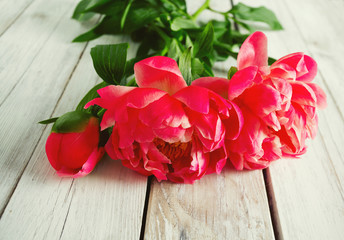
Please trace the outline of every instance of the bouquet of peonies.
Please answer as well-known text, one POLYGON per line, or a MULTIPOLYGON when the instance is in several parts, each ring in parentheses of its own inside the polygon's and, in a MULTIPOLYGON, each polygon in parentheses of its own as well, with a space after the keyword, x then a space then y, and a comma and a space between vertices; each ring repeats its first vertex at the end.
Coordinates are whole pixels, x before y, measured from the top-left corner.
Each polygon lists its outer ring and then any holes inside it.
MULTIPOLYGON (((326 96, 320 87, 312 82, 317 72, 317 64, 312 58, 302 53, 295 53, 282 57, 269 66, 267 51, 267 37, 261 32, 254 32, 243 43, 237 56, 237 67, 231 67, 227 78, 205 76, 189 81, 191 75, 183 74, 189 70, 185 61, 179 61, 179 67, 174 59, 164 56, 152 56, 136 62, 133 68, 137 86, 128 86, 108 84, 101 84, 95 87, 81 103, 77 110, 45 123, 55 121, 52 132, 47 141, 46 148, 48 159, 59 175, 64 176, 79 177, 90 173, 102 157, 105 151, 113 160, 121 160, 123 165, 145 175, 154 175, 159 181, 166 180, 181 183, 192 183, 207 174, 219 173, 228 162, 237 169, 262 169, 268 167, 271 162, 280 159, 284 156, 297 157, 306 152, 305 140, 316 136, 318 118, 316 109, 326 107, 326 96)), ((99 66, 94 65, 99 74, 99 66)), ((130 68, 124 65, 123 69, 130 68)))

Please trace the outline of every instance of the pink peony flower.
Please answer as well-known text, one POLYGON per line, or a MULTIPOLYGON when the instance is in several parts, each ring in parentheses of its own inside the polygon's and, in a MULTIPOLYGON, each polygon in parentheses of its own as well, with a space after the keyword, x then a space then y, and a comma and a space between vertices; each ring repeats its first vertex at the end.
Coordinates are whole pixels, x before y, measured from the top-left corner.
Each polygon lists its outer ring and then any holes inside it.
MULTIPOLYGON (((241 48, 238 55, 238 70, 230 80, 218 78, 207 81, 208 89, 216 90, 215 85, 221 85, 221 89, 228 88, 228 98, 239 106, 243 114, 244 124, 239 137, 226 143, 230 160, 237 169, 261 169, 269 166, 270 162, 285 156, 297 157, 306 151, 305 140, 309 138, 314 138, 317 130, 317 120, 316 107, 322 108, 326 106, 326 96, 319 86, 311 82, 315 77, 317 70, 316 62, 310 57, 302 53, 293 53, 278 60, 269 67, 267 51, 267 37, 261 32, 255 32, 246 39, 241 48)), ((192 85, 200 85, 196 80, 192 85)), ((221 94, 223 90, 215 92, 221 94)))
POLYGON ((175 61, 167 57, 153 57, 137 62, 134 68, 136 80, 139 87, 108 86, 98 91, 100 97, 93 100, 87 104, 86 108, 95 104, 107 109, 101 122, 101 130, 114 126, 112 133, 105 147, 106 151, 112 159, 122 159, 123 165, 145 175, 155 175, 159 181, 168 179, 175 182, 186 183, 192 183, 203 176, 214 172, 220 173, 226 162, 227 154, 224 143, 225 138, 234 139, 238 136, 242 125, 241 114, 236 105, 226 100, 211 90, 197 86, 187 86, 175 61))
POLYGON ((69 112, 60 117, 55 123, 52 129, 52 132, 49 136, 46 143, 46 152, 49 162, 56 171, 59 176, 67 176, 75 178, 84 176, 90 173, 98 162, 102 157, 104 153, 104 148, 98 148, 99 138, 99 123, 98 119, 87 113, 81 112, 69 112))

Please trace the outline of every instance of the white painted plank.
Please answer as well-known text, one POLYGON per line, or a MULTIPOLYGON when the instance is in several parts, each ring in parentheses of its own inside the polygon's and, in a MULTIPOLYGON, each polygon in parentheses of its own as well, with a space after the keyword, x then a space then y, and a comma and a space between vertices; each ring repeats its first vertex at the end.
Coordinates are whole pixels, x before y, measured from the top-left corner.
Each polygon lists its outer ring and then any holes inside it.
MULTIPOLYGON (((29 68, 38 54, 47 43, 51 42, 51 35, 55 32, 54 38, 72 46, 71 42, 73 38, 88 28, 75 21, 70 19, 70 17, 77 2, 70 0, 48 1, 40 0, 35 0, 15 22, 0 38, 0 107, 5 100, 18 83, 24 79, 23 76, 29 68), (61 28, 61 21, 64 21, 66 32, 61 31, 56 36, 56 28, 61 28)), ((73 48, 80 52, 81 43, 79 47, 73 48)), ((57 53, 51 51, 51 57, 57 53)), ((13 2, 11 1, 0 1, 3 2, 13 2)), ((1 9, 1 12, 6 11, 1 9)))
POLYGON ((75 180, 72 189, 72 200, 61 239, 139 239, 142 221, 147 182, 147 177, 138 174, 122 166, 120 161, 115 161, 107 157, 102 162, 96 171, 84 178, 75 180))
POLYGON ((0 4, 1 13, 0 16, 0 36, 7 30, 26 9, 34 0, 14 0, 12 1, 1 1, 0 4))
MULTIPOLYGON (((71 180, 67 178, 63 179, 57 176, 49 164, 45 154, 44 145, 50 130, 50 125, 45 130, 17 187, 0 221, 0 239, 61 239, 98 239, 123 239, 127 236, 131 239, 138 239, 140 233, 146 188, 147 178, 139 175, 121 166, 120 162, 106 159, 97 166, 93 173, 82 179, 71 180)), ((91 58, 89 53, 92 46, 99 44, 119 42, 121 38, 106 38, 91 43, 85 51, 54 112, 55 117, 73 109, 82 97, 99 79, 94 71, 91 58)), ((67 43, 77 48, 77 44, 67 43)), ((50 114, 45 113, 45 118, 50 114)), ((49 110, 53 112, 53 106, 49 110)))
MULTIPOLYGON (((309 147, 307 153, 299 159, 295 160, 286 159, 275 163, 271 166, 269 171, 276 203, 275 208, 278 213, 279 234, 285 239, 343 239, 344 235, 342 230, 344 225, 344 193, 343 189, 344 177, 344 142, 343 105, 344 101, 342 80, 344 65, 342 57, 344 53, 342 43, 344 39, 343 32, 339 31, 341 19, 338 13, 344 10, 343 2, 339 3, 335 1, 284 1, 257 1, 253 4, 268 6, 274 10, 286 30, 276 33, 268 33, 269 39, 269 49, 274 57, 280 57, 292 52, 302 51, 312 56, 318 63, 318 76, 315 81, 324 89, 328 97, 328 108, 319 112, 319 133, 315 140, 308 142, 309 147)), ((251 0, 246 3, 252 4, 251 0)))
POLYGON ((61 1, 35 1, 16 22, 0 39, 1 70, 0 74, 2 103, 0 109, 2 116, 0 120, 0 180, 0 214, 8 200, 40 137, 44 127, 36 123, 51 114, 77 62, 85 44, 74 45, 70 42, 73 37, 84 30, 79 23, 70 21, 70 17, 75 3, 69 0, 61 1), (8 91, 10 95, 4 96, 2 90, 8 91), (42 12, 50 12, 43 18, 42 12), (9 91, 9 86, 14 87, 9 91))
POLYGON ((206 176, 192 185, 178 184, 154 181, 152 185, 147 216, 145 238, 150 240, 163 239, 256 239, 274 239, 273 233, 263 179, 261 171, 244 171, 240 172, 227 168, 219 175, 214 174, 206 176))

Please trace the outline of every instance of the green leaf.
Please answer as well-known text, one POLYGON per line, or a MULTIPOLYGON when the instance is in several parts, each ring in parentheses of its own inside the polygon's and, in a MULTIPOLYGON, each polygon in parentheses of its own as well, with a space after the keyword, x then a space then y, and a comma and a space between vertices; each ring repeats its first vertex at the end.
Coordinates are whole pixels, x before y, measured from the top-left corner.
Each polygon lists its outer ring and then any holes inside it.
POLYGON ((100 96, 99 95, 97 92, 97 90, 98 90, 108 85, 106 84, 108 83, 102 82, 93 87, 83 98, 79 103, 76 108, 75 110, 78 111, 86 111, 91 112, 91 110, 89 109, 84 109, 84 106, 90 101, 100 96))
MULTIPOLYGON (((128 12, 123 26, 121 26, 123 13, 125 10, 125 5, 115 2, 112 4, 118 4, 113 6, 113 12, 106 8, 104 9, 89 9, 92 10, 96 10, 100 13, 106 15, 99 24, 92 29, 87 32, 80 35, 72 41, 75 42, 80 42, 89 41, 97 38, 105 34, 113 34, 115 35, 125 33, 130 34, 146 25, 150 23, 159 16, 159 11, 154 8, 148 6, 140 1, 139 3, 133 2, 129 12, 128 12)), ((105 4, 106 7, 109 4, 105 4)))
POLYGON ((193 58, 191 64, 192 68, 191 66, 192 75, 193 79, 195 79, 205 76, 204 71, 204 67, 201 61, 197 58, 193 58))
POLYGON ((185 81, 186 81, 187 85, 190 85, 192 81, 191 63, 191 47, 190 47, 184 51, 179 60, 179 68, 182 74, 185 81))
POLYGON ((178 31, 182 29, 192 29, 199 28, 193 20, 182 17, 178 17, 174 19, 171 24, 171 29, 174 31, 178 31))
POLYGON ((174 59, 174 60, 178 61, 178 60, 182 53, 179 46, 178 41, 176 39, 172 39, 172 41, 169 48, 168 54, 167 56, 174 59))
POLYGON ((200 36, 196 41, 194 44, 194 56, 199 57, 199 58, 207 55, 212 51, 213 45, 214 35, 214 31, 213 26, 211 22, 209 22, 205 27, 200 36))
POLYGON ((191 55, 194 56, 194 45, 190 37, 188 36, 190 35, 186 35, 185 45, 186 49, 189 48, 191 49, 191 55))
POLYGON ((73 40, 73 42, 83 42, 92 40, 97 38, 104 34, 119 34, 120 32, 119 17, 114 18, 110 17, 105 17, 99 24, 92 29, 87 32, 80 35, 73 40))
POLYGON ((213 20, 212 22, 214 30, 214 38, 217 39, 221 38, 225 33, 231 30, 230 27, 230 22, 226 21, 219 21, 213 20))
POLYGON ((235 67, 233 66, 229 69, 228 73, 227 78, 230 79, 234 76, 233 75, 239 70, 235 67))
POLYGON ((56 122, 56 120, 59 118, 57 117, 53 118, 52 118, 44 120, 39 122, 39 124, 44 124, 44 125, 56 122))
POLYGON ((107 15, 107 16, 114 15, 121 17, 121 14, 118 13, 123 13, 125 6, 126 0, 94 0, 96 1, 95 4, 90 5, 84 10, 85 14, 87 12, 92 12, 107 15))
POLYGON ((88 7, 96 2, 96 0, 83 0, 79 2, 73 13, 72 18, 79 21, 84 21, 89 19, 95 14, 93 13, 86 13, 84 12, 88 7))
POLYGON ((185 0, 161 0, 161 1, 164 5, 169 11, 177 10, 181 10, 185 12, 186 14, 186 4, 185 0))
POLYGON ((127 4, 121 19, 121 23, 120 27, 121 25, 121 30, 123 30, 125 21, 127 17, 129 11, 132 4, 133 0, 128 0, 127 3, 127 4))
POLYGON ((108 45, 98 45, 91 49, 91 54, 93 62, 94 67, 98 75, 106 82, 110 84, 119 84, 121 81, 124 75, 126 62, 128 43, 120 43, 122 44, 108 45))
POLYGON ((268 65, 272 65, 276 60, 275 58, 269 57, 268 60, 268 65))
POLYGON ((274 13, 270 10, 262 6, 257 8, 248 6, 242 3, 239 3, 233 7, 229 12, 233 14, 234 14, 237 19, 254 21, 261 22, 268 24, 271 29, 274 30, 282 30, 283 28, 274 13))
POLYGON ((61 133, 82 132, 86 127, 90 118, 92 117, 92 115, 88 113, 80 111, 72 111, 74 112, 69 112, 59 117, 55 123, 52 128, 52 132, 61 133))

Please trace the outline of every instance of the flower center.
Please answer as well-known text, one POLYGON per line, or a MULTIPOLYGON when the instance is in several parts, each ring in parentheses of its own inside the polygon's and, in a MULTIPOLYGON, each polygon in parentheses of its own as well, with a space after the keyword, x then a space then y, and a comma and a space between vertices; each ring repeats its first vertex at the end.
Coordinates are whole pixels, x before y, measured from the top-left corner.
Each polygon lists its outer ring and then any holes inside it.
POLYGON ((182 142, 168 143, 160 139, 156 139, 155 138, 154 143, 160 152, 163 154, 173 162, 178 159, 186 157, 189 157, 191 153, 191 142, 182 142))

